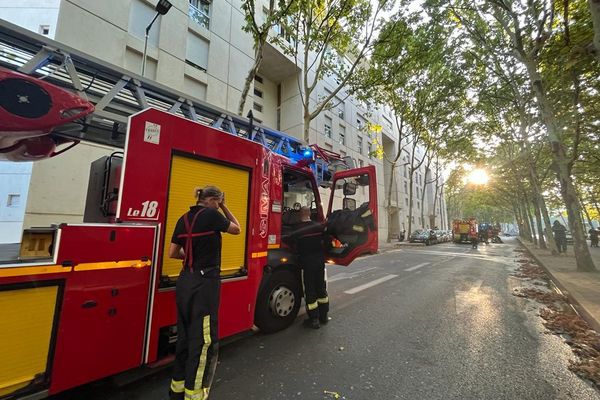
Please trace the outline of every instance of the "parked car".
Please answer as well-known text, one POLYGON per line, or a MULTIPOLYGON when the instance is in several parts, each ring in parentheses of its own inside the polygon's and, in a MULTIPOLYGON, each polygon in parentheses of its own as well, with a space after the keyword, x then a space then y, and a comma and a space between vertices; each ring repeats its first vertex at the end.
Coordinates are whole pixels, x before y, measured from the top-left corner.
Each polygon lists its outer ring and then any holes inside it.
POLYGON ((423 243, 427 246, 437 243, 437 237, 434 230, 430 230, 422 229, 418 229, 413 232, 410 237, 409 240, 410 243, 423 243))
POLYGON ((444 243, 448 241, 449 239, 449 238, 446 231, 442 230, 436 230, 434 231, 437 237, 437 241, 440 243, 444 243))

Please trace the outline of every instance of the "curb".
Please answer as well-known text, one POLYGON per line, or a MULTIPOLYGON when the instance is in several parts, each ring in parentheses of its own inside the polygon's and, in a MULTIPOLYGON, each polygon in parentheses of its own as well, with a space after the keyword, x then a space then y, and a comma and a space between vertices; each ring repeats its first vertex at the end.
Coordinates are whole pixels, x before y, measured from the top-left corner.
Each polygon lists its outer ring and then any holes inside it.
POLYGON ((576 311, 588 324, 591 328, 597 332, 600 332, 600 321, 596 320, 592 315, 584 306, 580 304, 576 298, 572 296, 570 292, 543 263, 534 253, 530 251, 528 247, 521 241, 521 238, 517 237, 517 239, 520 244, 527 252, 548 274, 551 278, 552 282, 556 287, 560 289, 562 293, 566 295, 568 299, 572 304, 576 311))

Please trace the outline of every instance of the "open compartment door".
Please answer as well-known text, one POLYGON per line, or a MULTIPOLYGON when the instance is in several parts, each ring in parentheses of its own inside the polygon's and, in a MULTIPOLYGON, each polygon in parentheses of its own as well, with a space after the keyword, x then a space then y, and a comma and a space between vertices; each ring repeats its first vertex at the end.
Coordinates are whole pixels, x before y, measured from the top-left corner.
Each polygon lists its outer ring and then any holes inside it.
POLYGON ((366 253, 375 253, 378 247, 377 210, 377 194, 376 171, 374 165, 361 168, 347 170, 334 173, 332 184, 327 215, 328 219, 327 226, 328 232, 333 238, 333 247, 328 251, 327 258, 328 262, 343 265, 349 265, 356 257, 366 253))

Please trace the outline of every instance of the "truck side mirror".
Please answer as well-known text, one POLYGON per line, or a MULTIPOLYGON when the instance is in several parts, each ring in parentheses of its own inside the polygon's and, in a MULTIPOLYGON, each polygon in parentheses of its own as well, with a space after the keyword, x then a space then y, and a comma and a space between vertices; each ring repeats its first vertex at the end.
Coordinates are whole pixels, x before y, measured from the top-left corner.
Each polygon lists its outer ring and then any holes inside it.
POLYGON ((348 210, 355 211, 356 209, 356 200, 351 198, 346 198, 346 196, 343 200, 343 208, 344 210, 348 210))
POLYGON ((349 182, 345 182, 343 188, 343 192, 344 196, 348 196, 355 195, 357 186, 355 183, 349 182))

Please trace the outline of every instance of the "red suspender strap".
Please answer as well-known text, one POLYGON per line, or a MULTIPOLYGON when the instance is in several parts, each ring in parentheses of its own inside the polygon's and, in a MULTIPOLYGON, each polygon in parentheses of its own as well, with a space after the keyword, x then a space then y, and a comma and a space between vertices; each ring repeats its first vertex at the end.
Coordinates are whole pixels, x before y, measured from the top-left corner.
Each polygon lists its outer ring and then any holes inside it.
POLYGON ((193 273, 193 237, 207 236, 217 233, 214 231, 208 231, 196 233, 192 233, 193 227, 195 226, 197 218, 206 208, 201 208, 193 217, 190 224, 189 218, 190 212, 186 213, 183 217, 186 233, 178 235, 177 237, 186 239, 184 251, 185 257, 183 263, 184 267, 188 267, 193 273))

